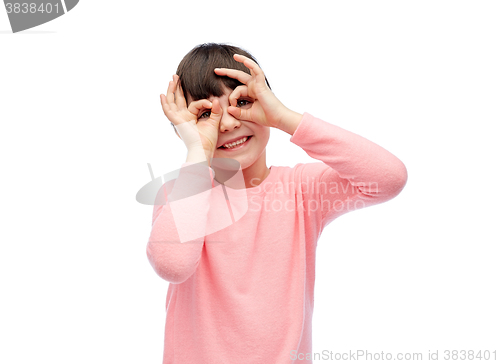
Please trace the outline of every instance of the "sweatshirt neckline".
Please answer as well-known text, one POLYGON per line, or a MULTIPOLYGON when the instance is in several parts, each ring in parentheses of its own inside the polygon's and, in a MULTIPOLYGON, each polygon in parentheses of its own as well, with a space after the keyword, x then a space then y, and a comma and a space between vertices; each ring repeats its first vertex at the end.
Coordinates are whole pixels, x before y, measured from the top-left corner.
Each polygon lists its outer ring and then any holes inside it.
POLYGON ((258 186, 242 189, 233 189, 227 186, 224 186, 227 193, 230 194, 230 198, 241 198, 248 197, 248 195, 259 195, 264 194, 267 189, 269 189, 264 187, 269 184, 274 182, 276 172, 276 167, 271 165, 269 169, 271 171, 268 175, 258 186))

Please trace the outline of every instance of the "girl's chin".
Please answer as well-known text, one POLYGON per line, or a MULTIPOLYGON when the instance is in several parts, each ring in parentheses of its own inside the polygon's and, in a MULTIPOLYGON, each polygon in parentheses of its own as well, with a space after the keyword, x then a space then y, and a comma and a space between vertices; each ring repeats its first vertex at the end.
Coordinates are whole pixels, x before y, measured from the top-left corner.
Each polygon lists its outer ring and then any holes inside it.
POLYGON ((244 169, 253 163, 249 163, 249 156, 233 155, 235 156, 225 154, 223 153, 219 153, 215 152, 213 156, 215 158, 230 158, 239 162, 241 169, 244 169))

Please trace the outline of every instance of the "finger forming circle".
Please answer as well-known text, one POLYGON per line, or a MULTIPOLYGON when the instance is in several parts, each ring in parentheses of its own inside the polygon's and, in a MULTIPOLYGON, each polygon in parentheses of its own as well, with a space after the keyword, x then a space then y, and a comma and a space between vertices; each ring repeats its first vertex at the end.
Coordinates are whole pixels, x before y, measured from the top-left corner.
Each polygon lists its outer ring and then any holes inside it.
POLYGON ((229 101, 232 106, 237 106, 237 102, 240 97, 247 97, 248 95, 248 87, 245 85, 241 85, 237 87, 236 87, 229 96, 229 101))
POLYGON ((241 82, 241 83, 246 84, 251 80, 252 76, 245 72, 238 70, 226 68, 218 68, 214 71, 220 76, 227 76, 236 79, 241 82))

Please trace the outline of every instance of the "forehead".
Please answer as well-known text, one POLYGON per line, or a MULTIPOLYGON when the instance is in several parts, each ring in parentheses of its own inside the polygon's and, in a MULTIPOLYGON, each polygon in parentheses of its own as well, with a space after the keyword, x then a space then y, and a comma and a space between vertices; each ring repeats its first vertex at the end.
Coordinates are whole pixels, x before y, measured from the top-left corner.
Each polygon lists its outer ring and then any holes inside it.
MULTIPOLYGON (((234 90, 224 85, 222 85, 222 87, 224 94, 218 97, 221 97, 219 98, 229 97, 229 96, 232 92, 234 90)), ((194 101, 198 101, 193 99, 191 96, 192 95, 188 95, 186 102, 189 104, 194 101)), ((213 101, 216 97, 212 95, 211 94, 208 98, 209 101, 213 101)))

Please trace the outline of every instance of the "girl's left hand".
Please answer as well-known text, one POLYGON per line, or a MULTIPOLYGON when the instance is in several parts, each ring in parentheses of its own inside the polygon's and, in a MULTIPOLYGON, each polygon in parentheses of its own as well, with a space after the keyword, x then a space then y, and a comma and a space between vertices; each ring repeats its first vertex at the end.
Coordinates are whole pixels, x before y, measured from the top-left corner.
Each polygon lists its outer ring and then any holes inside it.
POLYGON ((229 97, 230 106, 228 108, 228 112, 236 118, 242 120, 250 121, 264 126, 280 128, 287 116, 291 111, 282 104, 267 85, 265 81, 264 73, 256 62, 242 55, 234 54, 234 59, 239 62, 243 63, 246 67, 250 69, 251 75, 242 71, 228 68, 215 68, 215 73, 220 76, 227 76, 236 79, 244 84, 235 88, 229 97), (250 108, 245 108, 237 107, 238 101, 243 98, 250 98, 253 102, 250 108))

